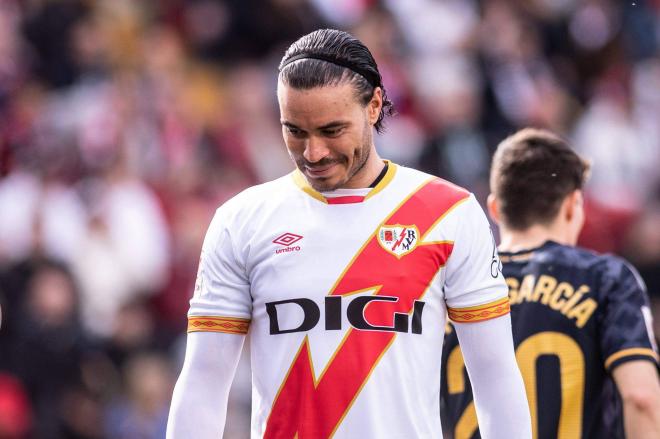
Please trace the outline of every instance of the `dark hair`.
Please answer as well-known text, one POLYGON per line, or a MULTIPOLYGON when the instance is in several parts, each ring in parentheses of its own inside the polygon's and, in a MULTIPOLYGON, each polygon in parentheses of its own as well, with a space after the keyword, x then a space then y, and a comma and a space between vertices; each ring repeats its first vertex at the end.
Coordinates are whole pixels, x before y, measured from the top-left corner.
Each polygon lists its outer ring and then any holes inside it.
POLYGON ((383 103, 379 117, 375 124, 375 128, 379 133, 383 131, 383 120, 385 116, 394 114, 393 103, 388 99, 377 64, 369 50, 362 42, 346 32, 332 29, 321 29, 305 35, 289 46, 279 65, 280 78, 283 83, 297 89, 307 89, 349 82, 354 86, 358 98, 365 106, 369 103, 376 87, 381 88, 383 96, 383 103))
POLYGON ((502 222, 508 227, 514 230, 524 230, 535 224, 548 224, 554 220, 565 197, 575 190, 583 187, 589 172, 589 163, 572 150, 568 143, 558 136, 546 130, 526 128, 508 137, 499 144, 492 161, 490 181, 491 191, 497 199, 502 222))

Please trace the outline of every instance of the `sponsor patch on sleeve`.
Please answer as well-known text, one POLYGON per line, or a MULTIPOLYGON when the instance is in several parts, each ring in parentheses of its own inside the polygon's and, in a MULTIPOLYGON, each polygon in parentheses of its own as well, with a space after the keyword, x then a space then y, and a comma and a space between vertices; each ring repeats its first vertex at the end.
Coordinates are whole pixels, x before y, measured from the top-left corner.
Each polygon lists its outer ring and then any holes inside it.
POLYGON ((463 308, 455 308, 447 307, 448 315, 451 320, 456 323, 470 323, 488 320, 504 315, 510 312, 509 297, 505 297, 492 302, 475 306, 463 308))
POLYGON ((249 328, 250 320, 248 319, 230 317, 190 316, 188 319, 188 325, 187 332, 218 332, 236 334, 246 334, 249 328))

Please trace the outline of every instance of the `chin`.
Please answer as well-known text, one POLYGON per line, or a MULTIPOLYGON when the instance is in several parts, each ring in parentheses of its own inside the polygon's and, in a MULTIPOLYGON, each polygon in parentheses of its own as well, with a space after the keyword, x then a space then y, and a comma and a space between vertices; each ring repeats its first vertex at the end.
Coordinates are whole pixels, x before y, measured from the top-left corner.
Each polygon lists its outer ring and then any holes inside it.
POLYGON ((308 182, 313 189, 319 192, 323 192, 332 191, 340 188, 346 185, 348 179, 345 178, 345 175, 334 175, 324 178, 312 178, 304 174, 308 182))
POLYGON ((313 189, 319 192, 326 192, 335 190, 340 188, 343 183, 339 182, 334 182, 330 179, 322 181, 318 180, 308 180, 308 181, 313 189))

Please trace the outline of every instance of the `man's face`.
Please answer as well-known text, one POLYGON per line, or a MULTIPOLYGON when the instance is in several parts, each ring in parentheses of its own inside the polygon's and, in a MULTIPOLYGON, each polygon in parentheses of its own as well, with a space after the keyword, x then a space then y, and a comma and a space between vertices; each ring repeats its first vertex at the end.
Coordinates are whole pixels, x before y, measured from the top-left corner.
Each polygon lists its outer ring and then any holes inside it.
POLYGON ((348 83, 331 86, 318 87, 306 90, 296 89, 284 84, 280 81, 278 85, 278 95, 283 135, 289 154, 312 187, 318 191, 327 191, 342 188, 364 187, 360 177, 370 155, 374 152, 372 126, 378 114, 375 107, 380 111, 380 105, 371 103, 365 106, 358 101, 352 85, 348 83))

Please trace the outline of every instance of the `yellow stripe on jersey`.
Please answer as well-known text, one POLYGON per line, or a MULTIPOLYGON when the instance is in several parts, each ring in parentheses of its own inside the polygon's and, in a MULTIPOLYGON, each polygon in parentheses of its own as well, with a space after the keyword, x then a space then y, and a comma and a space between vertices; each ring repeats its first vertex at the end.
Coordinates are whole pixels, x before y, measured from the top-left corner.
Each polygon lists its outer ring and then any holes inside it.
MULTIPOLYGON (((306 193, 315 199, 328 205, 328 200, 320 193, 311 187, 306 178, 300 170, 296 169, 291 175, 295 184, 306 193)), ((389 160, 383 160, 388 166, 388 168, 385 175, 379 183, 365 196, 365 200, 370 198, 384 189, 393 179, 397 170, 397 165, 389 160)))
POLYGON ((187 332, 218 332, 234 334, 247 334, 249 327, 250 319, 229 317, 209 316, 190 316, 188 319, 188 325, 187 332))
POLYGON ((648 356, 652 358, 657 362, 659 361, 658 355, 655 351, 649 348, 627 348, 629 349, 624 349, 613 354, 608 357, 605 362, 605 368, 608 369, 612 364, 614 362, 624 357, 631 356, 637 356, 641 355, 644 356, 648 356))
POLYGON ((504 263, 513 262, 521 262, 526 261, 530 259, 534 256, 535 252, 531 251, 533 252, 530 252, 519 254, 510 255, 504 254, 499 255, 500 259, 500 261, 504 263))
POLYGON ((312 188, 309 184, 304 176, 300 170, 296 168, 296 170, 291 174, 294 181, 296 185, 309 195, 321 202, 327 204, 327 201, 325 197, 317 191, 312 188))
POLYGON ((505 297, 489 303, 470 307, 460 308, 447 308, 449 317, 453 322, 460 323, 470 323, 488 320, 504 315, 510 312, 509 297, 505 297))

